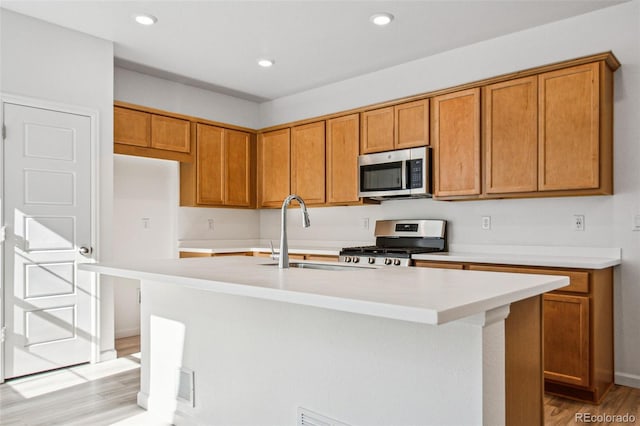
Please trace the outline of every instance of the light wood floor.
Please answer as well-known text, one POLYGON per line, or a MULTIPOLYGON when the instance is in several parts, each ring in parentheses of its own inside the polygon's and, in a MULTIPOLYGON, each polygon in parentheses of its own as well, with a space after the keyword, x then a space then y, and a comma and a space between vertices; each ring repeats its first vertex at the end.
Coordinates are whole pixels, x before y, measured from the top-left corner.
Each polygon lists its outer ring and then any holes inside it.
POLYGON ((0 386, 0 426, 23 426, 66 425, 89 426, 111 425, 124 426, 158 426, 166 424, 153 419, 145 410, 137 406, 136 399, 139 390, 140 378, 139 343, 139 337, 118 339, 115 344, 119 359, 97 364, 85 364, 10 380, 0 386))
MULTIPOLYGON (((161 426, 165 424, 150 417, 146 411, 137 406, 136 399, 140 381, 139 352, 139 336, 116 340, 118 359, 99 364, 78 366, 11 380, 0 386, 0 426, 74 425, 93 426, 107 425, 128 426, 161 426)), ((545 396, 545 426, 585 425, 575 419, 576 413, 619 415, 629 414, 636 417, 635 425, 640 425, 640 390, 622 386, 614 386, 601 405, 596 406, 553 396, 545 396)), ((589 424, 607 425, 622 424, 605 422, 589 424)))
POLYGON ((545 425, 549 426, 594 424, 601 425, 640 425, 640 389, 614 385, 606 396, 601 404, 597 406, 550 395, 545 395, 545 402, 544 406, 545 416, 545 425), (602 415, 623 415, 628 414, 635 417, 635 421, 630 423, 616 422, 605 422, 590 423, 576 420, 576 413, 588 414, 593 416, 602 415))

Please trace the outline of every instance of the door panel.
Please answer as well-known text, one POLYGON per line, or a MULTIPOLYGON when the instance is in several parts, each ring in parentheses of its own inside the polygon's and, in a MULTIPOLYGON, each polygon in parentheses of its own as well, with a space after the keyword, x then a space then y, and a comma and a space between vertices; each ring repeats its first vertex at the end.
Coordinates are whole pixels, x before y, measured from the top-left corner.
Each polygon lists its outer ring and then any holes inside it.
POLYGON ((5 103, 4 122, 7 128, 7 136, 4 142, 4 223, 7 227, 7 237, 4 248, 4 277, 5 288, 4 309, 6 326, 5 359, 5 377, 10 378, 89 361, 91 357, 91 319, 92 295, 91 274, 77 271, 76 264, 91 260, 77 253, 80 246, 91 247, 91 117, 5 103))

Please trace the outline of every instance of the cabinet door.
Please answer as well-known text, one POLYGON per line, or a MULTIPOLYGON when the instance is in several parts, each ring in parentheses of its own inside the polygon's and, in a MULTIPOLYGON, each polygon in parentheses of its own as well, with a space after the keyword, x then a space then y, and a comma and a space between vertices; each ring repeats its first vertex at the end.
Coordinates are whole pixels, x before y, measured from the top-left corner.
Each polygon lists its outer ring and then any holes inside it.
POLYGON ((260 134, 258 142, 258 161, 259 207, 280 207, 285 199, 290 193, 290 129, 283 129, 260 134))
POLYGON ((143 147, 149 147, 151 134, 151 116, 149 113, 118 107, 114 107, 114 142, 124 144, 143 147))
POLYGON ((593 63, 542 74, 539 77, 539 189, 542 191, 599 188, 600 143, 599 128, 599 63, 593 63))
POLYGON ((480 159, 480 88, 476 88, 439 96, 432 99, 432 142, 434 150, 434 196, 441 196, 479 195, 481 190, 480 159))
POLYGON ((388 107, 379 109, 368 111, 362 113, 362 128, 361 151, 362 154, 392 150, 394 149, 394 107, 388 107))
POLYGON ((224 165, 224 129, 208 125, 198 124, 196 128, 197 136, 197 153, 196 157, 197 169, 197 181, 196 185, 197 189, 196 200, 197 204, 214 205, 222 205, 224 201, 223 197, 224 183, 223 175, 224 165))
POLYGON ((544 294, 544 377, 549 380, 581 386, 588 386, 590 378, 589 369, 589 298, 585 296, 574 296, 554 294, 544 294))
POLYGON ((424 100, 416 101, 394 106, 395 118, 395 147, 401 149, 429 145, 429 107, 428 100, 424 100))
POLYGON ((291 130, 291 191, 304 199, 307 204, 323 204, 325 201, 325 121, 294 127, 291 130))
POLYGON ((359 144, 359 114, 353 114, 347 116, 331 119, 326 122, 326 203, 349 203, 358 201, 358 166, 359 144))
POLYGON ((537 191, 538 181, 538 145, 537 130, 538 126, 537 113, 537 77, 535 76, 490 85, 483 89, 484 145, 485 153, 484 160, 485 192, 491 194, 537 191))
POLYGON ((151 147, 153 148, 187 153, 190 152, 190 125, 189 121, 180 119, 153 114, 151 117, 151 147))
POLYGON ((251 206, 251 158, 252 154, 251 145, 251 138, 249 133, 227 129, 225 132, 224 155, 224 205, 247 207, 251 206))

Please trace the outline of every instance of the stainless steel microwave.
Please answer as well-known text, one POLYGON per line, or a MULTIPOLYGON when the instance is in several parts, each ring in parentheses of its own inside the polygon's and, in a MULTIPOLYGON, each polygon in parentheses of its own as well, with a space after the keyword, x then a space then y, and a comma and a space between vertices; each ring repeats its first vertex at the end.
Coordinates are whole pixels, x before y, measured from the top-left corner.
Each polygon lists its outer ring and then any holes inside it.
POLYGON ((380 200, 395 198, 408 198, 431 197, 431 189, 430 169, 431 161, 431 149, 427 147, 418 147, 409 149, 397 150, 359 156, 359 197, 370 198, 380 200))

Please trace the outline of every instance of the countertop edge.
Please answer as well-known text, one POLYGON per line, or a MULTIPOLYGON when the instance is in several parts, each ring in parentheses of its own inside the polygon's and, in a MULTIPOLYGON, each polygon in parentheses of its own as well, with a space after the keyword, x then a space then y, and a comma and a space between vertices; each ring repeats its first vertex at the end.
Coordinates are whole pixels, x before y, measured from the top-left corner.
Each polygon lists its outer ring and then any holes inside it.
POLYGON ((126 278, 179 284, 196 290, 211 291, 220 293, 302 305, 359 314, 431 325, 440 325, 459 320, 531 297, 566 286, 570 278, 561 276, 547 276, 548 281, 533 288, 529 288, 440 311, 438 310, 356 299, 262 287, 256 287, 239 283, 224 282, 217 280, 143 271, 127 268, 87 263, 78 266, 81 270, 126 278))

